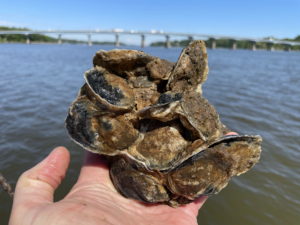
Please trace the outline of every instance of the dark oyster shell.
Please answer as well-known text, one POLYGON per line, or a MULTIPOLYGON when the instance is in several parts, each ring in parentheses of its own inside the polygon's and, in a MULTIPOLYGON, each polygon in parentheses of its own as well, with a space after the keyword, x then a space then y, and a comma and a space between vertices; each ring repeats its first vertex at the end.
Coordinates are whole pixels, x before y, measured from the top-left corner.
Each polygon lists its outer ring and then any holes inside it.
POLYGON ((192 41, 182 52, 176 64, 148 55, 143 52, 132 50, 122 50, 98 51, 93 61, 95 67, 85 73, 86 84, 82 87, 77 98, 71 105, 66 121, 66 127, 72 139, 87 150, 100 154, 110 156, 110 172, 111 178, 117 190, 125 196, 145 202, 154 203, 160 202, 175 206, 187 203, 202 195, 210 195, 218 192, 227 185, 231 177, 246 172, 259 161, 262 140, 260 136, 223 136, 230 131, 221 121, 218 114, 214 108, 202 95, 201 85, 207 78, 208 68, 206 48, 203 41, 192 41))

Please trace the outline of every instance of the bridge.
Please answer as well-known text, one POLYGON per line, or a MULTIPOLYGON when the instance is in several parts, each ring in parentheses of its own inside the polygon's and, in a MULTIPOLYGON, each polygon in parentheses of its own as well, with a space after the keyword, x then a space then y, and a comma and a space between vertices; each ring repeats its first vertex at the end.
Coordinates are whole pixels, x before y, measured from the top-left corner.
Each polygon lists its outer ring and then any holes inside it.
POLYGON ((92 45, 92 35, 110 34, 115 35, 115 46, 120 46, 120 35, 135 35, 140 36, 141 40, 140 44, 141 48, 145 47, 146 36, 161 36, 165 37, 165 47, 170 49, 171 45, 170 37, 185 37, 190 40, 197 39, 207 40, 210 39, 212 40, 211 48, 213 49, 217 47, 217 43, 216 40, 221 39, 228 39, 232 40, 232 49, 237 49, 237 41, 250 41, 252 44, 252 50, 256 50, 256 43, 261 42, 270 44, 270 50, 274 50, 273 44, 282 44, 288 46, 288 50, 290 50, 291 46, 300 45, 300 42, 284 41, 280 40, 276 40, 272 38, 265 39, 261 38, 252 38, 232 36, 213 35, 207 34, 192 33, 170 32, 158 31, 154 30, 148 31, 144 31, 126 30, 120 29, 104 30, 96 29, 94 30, 27 30, 16 30, 0 31, 0 35, 3 34, 22 34, 27 36, 26 44, 30 44, 30 40, 29 35, 33 34, 52 35, 57 35, 58 44, 62 44, 62 35, 87 35, 87 41, 88 45, 92 45))

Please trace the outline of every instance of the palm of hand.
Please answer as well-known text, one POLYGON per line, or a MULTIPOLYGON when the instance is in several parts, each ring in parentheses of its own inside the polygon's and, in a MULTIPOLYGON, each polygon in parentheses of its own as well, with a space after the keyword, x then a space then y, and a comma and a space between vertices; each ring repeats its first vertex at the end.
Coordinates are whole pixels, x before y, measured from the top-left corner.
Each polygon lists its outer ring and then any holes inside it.
POLYGON ((206 198, 202 198, 197 201, 175 209, 165 205, 148 205, 129 199, 123 197, 116 191, 110 180, 108 170, 105 164, 98 156, 88 153, 77 182, 65 198, 58 202, 53 203, 53 195, 54 191, 60 183, 65 174, 69 161, 69 152, 64 148, 57 148, 43 161, 33 168, 25 172, 20 178, 17 184, 13 208, 10 220, 10 225, 19 224, 80 224, 158 224, 197 224, 196 218, 199 210, 206 198))

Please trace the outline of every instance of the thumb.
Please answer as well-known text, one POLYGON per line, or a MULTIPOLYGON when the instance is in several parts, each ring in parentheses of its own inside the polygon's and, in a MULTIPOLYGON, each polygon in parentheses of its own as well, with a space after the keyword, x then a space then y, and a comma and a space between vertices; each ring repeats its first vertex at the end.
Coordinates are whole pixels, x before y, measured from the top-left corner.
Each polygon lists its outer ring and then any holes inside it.
POLYGON ((18 205, 34 206, 37 204, 53 202, 53 195, 55 190, 59 185, 64 177, 70 161, 70 155, 67 149, 63 147, 57 147, 42 161, 38 164, 32 168, 24 172, 20 177, 17 183, 15 193, 14 199, 13 208, 18 205))

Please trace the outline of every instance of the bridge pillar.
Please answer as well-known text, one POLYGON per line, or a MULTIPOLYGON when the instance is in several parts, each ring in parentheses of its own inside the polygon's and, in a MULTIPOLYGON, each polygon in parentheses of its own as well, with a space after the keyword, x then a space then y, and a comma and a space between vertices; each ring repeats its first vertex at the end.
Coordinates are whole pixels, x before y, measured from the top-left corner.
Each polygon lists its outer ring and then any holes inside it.
POLYGON ((30 44, 31 42, 30 43, 30 38, 28 34, 26 36, 26 44, 30 44))
POLYGON ((165 47, 168 48, 172 47, 171 46, 170 40, 170 36, 168 35, 164 36, 166 37, 165 47))
POLYGON ((145 36, 143 33, 141 36, 141 48, 144 48, 145 46, 145 36))
POLYGON ((119 34, 115 34, 115 46, 118 47, 120 46, 119 38, 119 34))
POLYGON ((191 43, 194 39, 193 36, 188 36, 189 43, 190 41, 191 43))
POLYGON ((93 42, 92 44, 91 35, 92 34, 88 34, 87 36, 88 40, 88 46, 92 46, 93 42))
POLYGON ((237 48, 237 42, 234 40, 232 44, 232 50, 236 50, 237 48))
POLYGON ((274 51, 275 50, 274 45, 272 42, 266 42, 266 46, 267 50, 272 51, 274 51))
POLYGON ((62 44, 62 34, 58 34, 58 44, 62 44))
POLYGON ((212 39, 211 47, 212 49, 216 49, 217 46, 216 41, 215 39, 212 39))
POLYGON ((291 45, 288 45, 286 49, 286 51, 291 51, 291 45))
POLYGON ((252 46, 251 47, 252 51, 256 51, 256 42, 252 42, 252 46))

